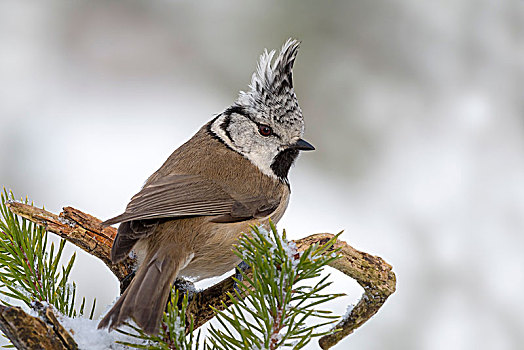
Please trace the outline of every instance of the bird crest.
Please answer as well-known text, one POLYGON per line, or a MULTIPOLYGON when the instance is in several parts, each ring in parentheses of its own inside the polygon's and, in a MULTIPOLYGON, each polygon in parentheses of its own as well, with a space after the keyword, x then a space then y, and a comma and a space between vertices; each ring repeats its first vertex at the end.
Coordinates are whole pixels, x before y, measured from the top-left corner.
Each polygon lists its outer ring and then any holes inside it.
POLYGON ((255 72, 252 77, 248 92, 241 91, 235 105, 240 106, 256 114, 262 113, 271 118, 277 122, 292 122, 298 119, 302 119, 302 114, 293 87, 292 69, 299 49, 300 42, 294 39, 288 39, 277 56, 273 61, 276 52, 275 50, 267 51, 267 48, 261 55, 255 72))

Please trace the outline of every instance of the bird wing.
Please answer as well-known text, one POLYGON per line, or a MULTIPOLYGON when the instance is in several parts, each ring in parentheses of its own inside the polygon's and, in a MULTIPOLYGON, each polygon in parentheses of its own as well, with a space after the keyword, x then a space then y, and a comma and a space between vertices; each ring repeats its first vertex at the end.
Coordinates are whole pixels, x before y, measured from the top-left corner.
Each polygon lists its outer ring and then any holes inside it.
POLYGON ((192 216, 216 216, 215 222, 234 222, 267 216, 278 207, 278 199, 271 199, 264 196, 258 196, 235 198, 216 183, 197 175, 168 175, 144 187, 140 192, 133 196, 124 213, 104 222, 105 225, 111 225, 120 222, 166 218, 178 218, 192 216))
POLYGON ((279 199, 271 199, 264 196, 258 196, 235 198, 215 182, 196 175, 170 175, 159 179, 145 186, 140 192, 133 196, 124 213, 102 223, 106 226, 121 222, 111 250, 111 260, 115 263, 124 259, 139 239, 151 235, 162 219, 173 219, 197 216, 209 216, 213 217, 212 221, 219 223, 236 222, 267 216, 277 209, 279 203, 279 199))

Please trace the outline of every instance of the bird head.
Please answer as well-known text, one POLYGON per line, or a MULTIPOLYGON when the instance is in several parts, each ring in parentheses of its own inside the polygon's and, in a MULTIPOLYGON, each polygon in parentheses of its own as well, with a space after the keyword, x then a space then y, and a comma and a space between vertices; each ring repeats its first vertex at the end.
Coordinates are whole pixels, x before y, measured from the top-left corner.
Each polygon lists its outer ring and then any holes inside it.
POLYGON ((283 46, 276 58, 274 49, 269 52, 265 50, 259 60, 257 68, 251 79, 249 90, 240 92, 238 99, 227 109, 213 120, 210 126, 211 131, 230 148, 246 157, 266 175, 286 181, 289 170, 301 150, 314 150, 313 146, 302 139, 304 131, 304 120, 293 87, 292 70, 300 43, 296 40, 289 39, 283 46))

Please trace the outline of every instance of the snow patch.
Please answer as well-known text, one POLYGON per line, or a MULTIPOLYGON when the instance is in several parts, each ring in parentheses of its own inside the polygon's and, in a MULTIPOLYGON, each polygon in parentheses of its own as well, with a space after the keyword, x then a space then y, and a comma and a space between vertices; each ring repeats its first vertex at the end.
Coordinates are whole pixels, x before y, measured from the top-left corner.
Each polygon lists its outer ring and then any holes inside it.
POLYGON ((130 349, 126 346, 115 343, 118 341, 133 343, 138 343, 145 344, 145 342, 140 342, 139 339, 127 336, 116 331, 108 332, 108 329, 97 329, 99 320, 92 320, 80 317, 76 318, 69 318, 64 316, 60 316, 59 321, 72 336, 78 345, 79 349, 92 350, 102 350, 106 349, 117 350, 123 350, 130 349))

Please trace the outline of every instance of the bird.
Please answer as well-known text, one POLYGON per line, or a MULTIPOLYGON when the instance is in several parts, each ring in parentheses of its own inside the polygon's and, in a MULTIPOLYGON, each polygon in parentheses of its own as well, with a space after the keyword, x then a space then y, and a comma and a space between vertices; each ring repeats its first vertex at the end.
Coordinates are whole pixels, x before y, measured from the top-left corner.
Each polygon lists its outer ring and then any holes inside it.
POLYGON ((172 153, 159 169, 149 177, 140 191, 132 197, 124 213, 106 221, 104 225, 120 223, 111 251, 111 262, 118 263, 134 251, 139 262, 136 274, 127 288, 99 323, 98 328, 115 329, 131 318, 145 332, 152 335, 158 334, 161 320, 173 283, 177 277, 187 277, 194 281, 221 275, 233 269, 241 260, 233 253, 233 246, 242 234, 249 234, 252 226, 278 222, 287 208, 290 196, 289 171, 301 151, 310 151, 316 148, 303 139, 304 121, 293 86, 293 66, 301 43, 291 37, 283 45, 278 54, 273 50, 263 52, 247 90, 240 92, 234 103, 199 129, 197 133, 172 153))

